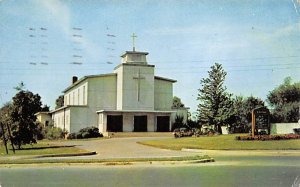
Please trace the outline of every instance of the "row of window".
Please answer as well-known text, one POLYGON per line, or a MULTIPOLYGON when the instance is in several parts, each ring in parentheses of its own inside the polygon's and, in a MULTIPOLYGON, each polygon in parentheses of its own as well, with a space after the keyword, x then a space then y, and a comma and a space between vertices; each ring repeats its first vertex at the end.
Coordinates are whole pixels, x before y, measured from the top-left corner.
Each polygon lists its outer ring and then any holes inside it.
POLYGON ((66 116, 62 116, 54 117, 54 125, 57 126, 61 127, 62 126, 65 124, 65 125, 69 124, 69 117, 67 114, 66 116), (64 117, 66 121, 65 122, 64 124, 64 117))
POLYGON ((86 86, 81 87, 83 88, 79 87, 78 89, 74 90, 68 94, 65 95, 65 105, 86 105, 86 86))

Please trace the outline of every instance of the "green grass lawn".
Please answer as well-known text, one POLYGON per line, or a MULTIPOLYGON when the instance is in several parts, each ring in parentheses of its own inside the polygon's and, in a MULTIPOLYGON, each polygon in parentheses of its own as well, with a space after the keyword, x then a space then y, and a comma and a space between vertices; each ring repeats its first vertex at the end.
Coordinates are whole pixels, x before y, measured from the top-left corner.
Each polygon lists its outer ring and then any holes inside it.
POLYGON ((288 140, 266 141, 239 141, 235 140, 235 136, 241 135, 239 133, 234 135, 223 135, 207 137, 208 136, 199 137, 195 137, 177 138, 157 140, 153 140, 138 142, 144 145, 147 145, 161 148, 179 150, 183 148, 197 149, 218 150, 300 150, 300 140, 288 140))
MULTIPOLYGON (((12 148, 9 143, 8 147, 9 151, 9 155, 37 155, 56 154, 76 153, 81 153, 86 152, 88 151, 77 148, 73 146, 66 146, 56 145, 55 142, 51 142, 51 141, 46 140, 44 141, 40 141, 36 144, 28 145, 24 145, 21 150, 16 150, 16 152, 17 153, 13 154, 12 148)), ((1 144, 0 147, 0 152, 1 156, 5 156, 6 155, 5 148, 3 144, 1 144)))

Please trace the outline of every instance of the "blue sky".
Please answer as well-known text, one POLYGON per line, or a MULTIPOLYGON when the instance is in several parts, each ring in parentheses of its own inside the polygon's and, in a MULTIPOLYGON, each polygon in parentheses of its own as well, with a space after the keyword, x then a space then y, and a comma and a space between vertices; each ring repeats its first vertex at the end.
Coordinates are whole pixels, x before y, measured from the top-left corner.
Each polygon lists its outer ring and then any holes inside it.
POLYGON ((196 111, 198 101, 196 100, 201 79, 206 77, 210 66, 216 62, 221 63, 228 74, 225 83, 229 92, 237 95, 261 97, 265 101, 267 93, 283 82, 284 77, 291 76, 294 82, 300 82, 300 6, 297 0, 188 0, 184 1, 168 0, 164 1, 154 0, 129 0, 125 1, 115 0, 64 0, 0 0, 0 104, 2 105, 13 97, 16 92, 13 88, 23 80, 27 89, 40 95, 44 104, 50 105, 53 110, 55 100, 70 83, 73 75, 81 77, 85 75, 109 73, 120 63, 120 56, 124 51, 132 49, 132 41, 130 36, 134 33, 138 36, 136 42, 136 50, 149 52, 148 63, 156 66, 155 74, 178 80, 174 87, 174 95, 180 97, 186 106, 190 107, 192 112, 196 111), (83 63, 80 65, 70 64, 74 62, 83 63), (107 34, 117 36, 108 38, 107 34))

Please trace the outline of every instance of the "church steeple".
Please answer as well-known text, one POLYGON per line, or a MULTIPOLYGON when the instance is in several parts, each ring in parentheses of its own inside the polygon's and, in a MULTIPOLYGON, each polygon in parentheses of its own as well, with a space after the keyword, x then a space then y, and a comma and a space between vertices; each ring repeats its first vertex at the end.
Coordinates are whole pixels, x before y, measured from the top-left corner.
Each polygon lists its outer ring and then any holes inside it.
POLYGON ((146 55, 148 55, 148 52, 129 51, 127 51, 121 56, 122 58, 122 63, 137 64, 139 64, 146 65, 147 63, 146 55))
POLYGON ((127 51, 121 56, 122 58, 122 63, 139 64, 146 65, 147 63, 146 55, 148 55, 148 52, 139 52, 135 50, 135 38, 137 37, 134 32, 131 37, 132 37, 133 47, 133 51, 127 51))

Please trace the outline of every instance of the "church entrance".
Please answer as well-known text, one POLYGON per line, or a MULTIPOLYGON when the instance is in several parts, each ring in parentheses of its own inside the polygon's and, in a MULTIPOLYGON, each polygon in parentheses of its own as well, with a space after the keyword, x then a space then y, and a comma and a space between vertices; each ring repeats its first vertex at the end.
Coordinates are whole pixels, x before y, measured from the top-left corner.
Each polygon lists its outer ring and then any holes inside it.
POLYGON ((147 132, 147 117, 146 115, 144 116, 134 116, 134 132, 147 132))
POLYGON ((167 132, 171 131, 169 129, 170 116, 157 116, 157 132, 167 132))
POLYGON ((123 132, 123 116, 121 115, 107 115, 107 131, 110 132, 123 132))

